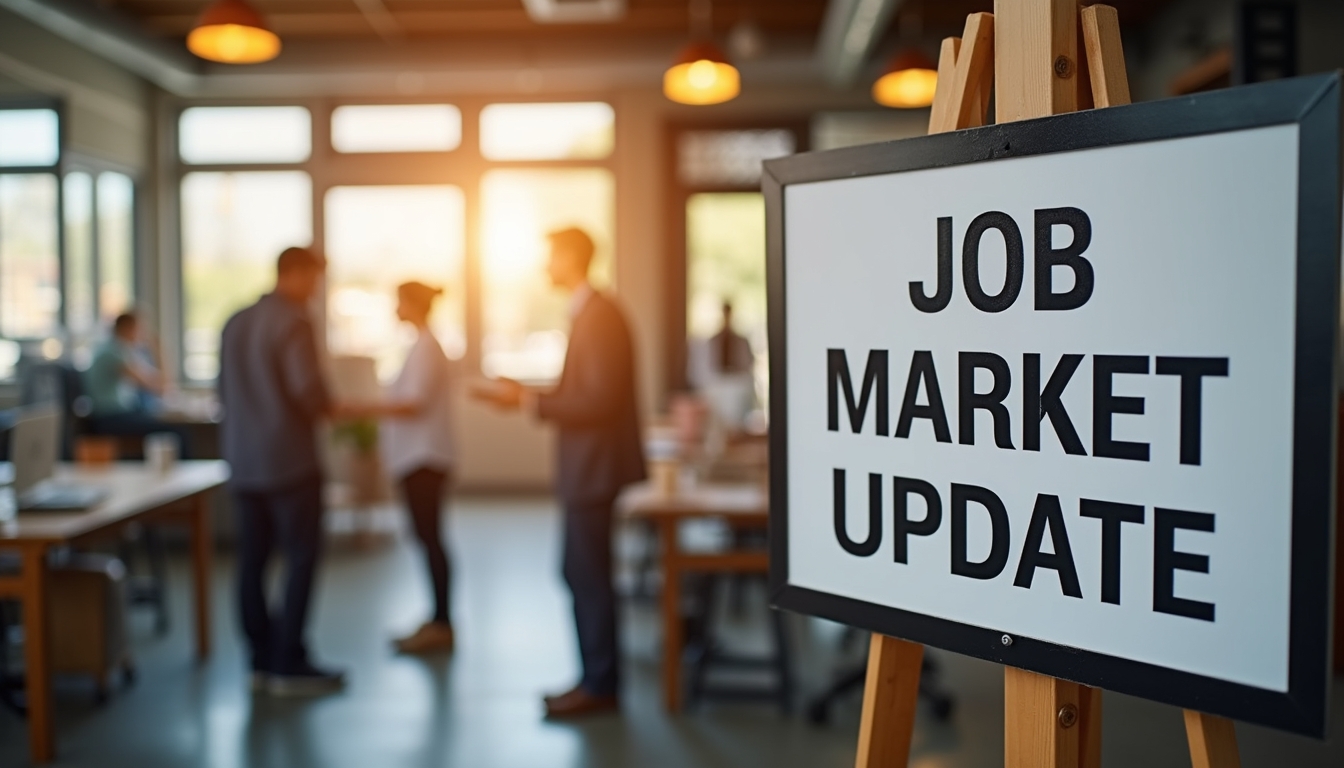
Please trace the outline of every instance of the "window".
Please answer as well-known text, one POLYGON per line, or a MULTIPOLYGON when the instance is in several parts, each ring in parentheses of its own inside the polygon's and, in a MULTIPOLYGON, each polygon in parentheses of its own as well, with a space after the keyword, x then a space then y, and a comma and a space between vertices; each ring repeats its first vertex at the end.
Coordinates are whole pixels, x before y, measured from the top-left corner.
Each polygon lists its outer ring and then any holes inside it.
POLYGON ((461 188, 447 185, 420 185, 412 186, 351 186, 331 188, 325 196, 329 348, 333 353, 373 357, 384 380, 396 374, 414 336, 396 317, 396 286, 411 279, 444 289, 431 318, 431 328, 449 356, 460 357, 465 349, 464 243, 465 205, 461 188))
POLYGON ((734 329, 750 341, 759 359, 766 349, 765 223, 764 202, 760 193, 706 193, 690 195, 687 204, 688 289, 687 321, 690 337, 705 340, 719 331, 722 321, 722 307, 725 302, 733 305, 734 329))
POLYGON ((494 104, 486 106, 481 112, 481 153, 488 160, 577 160, 605 158, 611 154, 614 144, 614 111, 610 105, 598 102, 583 103, 517 104, 494 104))
POLYGON ((57 175, 44 173, 0 175, 0 335, 10 338, 37 338, 58 332, 60 303, 57 204, 57 175))
POLYGON ((482 180, 483 242, 481 271, 483 318, 482 366, 485 374, 527 380, 549 380, 557 376, 563 363, 569 325, 566 298, 551 288, 545 273, 546 234, 552 230, 578 225, 593 237, 597 249, 591 274, 596 286, 610 285, 612 272, 614 184, 610 173, 603 168, 540 170, 491 170, 482 180))
POLYGON ((94 190, 93 176, 84 172, 73 172, 64 177, 65 277, 64 297, 66 324, 72 335, 89 339, 97 329, 98 315, 95 285, 93 200, 94 190))
POLYGON ((186 174, 180 187, 183 232, 184 374, 189 380, 210 381, 217 375, 219 334, 229 315, 252 302, 272 284, 275 257, 287 246, 308 246, 312 240, 312 192, 309 174, 297 171, 260 171, 252 172, 195 172, 186 174))
POLYGON ((420 105, 353 105, 337 107, 332 114, 331 137, 333 149, 343 153, 450 151, 458 147, 461 141, 461 113, 456 107, 444 104, 424 104, 420 105))
POLYGON ((754 187, 759 185, 763 160, 789 155, 795 151, 795 137, 791 131, 784 129, 766 129, 762 130, 734 130, 688 131, 680 135, 677 148, 679 178, 686 187, 754 187))
MULTIPOLYGON (((754 353, 753 374, 755 399, 760 403, 767 403, 768 387, 765 264, 765 214, 762 194, 753 192, 691 194, 686 205, 687 278, 688 376, 698 387, 709 382, 714 350, 711 340, 722 328, 724 304, 732 305, 732 330, 747 339, 754 353)), ((707 395, 724 419, 741 420, 750 404, 751 386, 742 391, 729 384, 727 389, 712 390, 707 395), (745 394, 749 401, 739 400, 745 394)))
POLYGON ((58 115, 54 109, 0 109, 0 166, 17 167, 44 167, 57 165, 59 157, 59 132, 58 115))
POLYGON ((99 175, 97 181, 98 305, 104 320, 109 320, 132 306, 134 295, 134 187, 131 178, 121 173, 106 172, 99 175))
POLYGON ((306 108, 294 106, 277 107, 196 107, 183 110, 179 125, 179 147, 181 159, 190 164, 290 163, 299 163, 308 159, 311 153, 311 116, 306 108))

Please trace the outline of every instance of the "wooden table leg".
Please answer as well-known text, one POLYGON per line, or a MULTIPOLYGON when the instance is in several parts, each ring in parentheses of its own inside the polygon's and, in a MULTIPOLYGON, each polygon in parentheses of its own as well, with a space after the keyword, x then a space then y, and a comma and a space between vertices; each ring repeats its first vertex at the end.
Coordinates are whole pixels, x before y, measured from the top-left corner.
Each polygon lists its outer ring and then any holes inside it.
POLYGON ((663 576, 662 595, 663 633, 663 687, 665 710, 670 713, 680 712, 682 704, 682 681, 681 662, 684 651, 683 622, 681 610, 681 584, 680 553, 677 520, 669 518, 658 521, 663 576))
POLYGON ((50 646, 48 593, 49 575, 46 561, 47 545, 26 545, 22 551, 21 579, 23 587, 22 606, 25 658, 25 688, 28 713, 31 756, 34 763, 48 763, 55 759, 55 738, 51 691, 50 646))
POLYGON ((208 659, 211 651, 211 596, 213 537, 210 512, 210 494, 200 493, 192 498, 190 511, 188 512, 191 543, 197 658, 201 661, 208 659))

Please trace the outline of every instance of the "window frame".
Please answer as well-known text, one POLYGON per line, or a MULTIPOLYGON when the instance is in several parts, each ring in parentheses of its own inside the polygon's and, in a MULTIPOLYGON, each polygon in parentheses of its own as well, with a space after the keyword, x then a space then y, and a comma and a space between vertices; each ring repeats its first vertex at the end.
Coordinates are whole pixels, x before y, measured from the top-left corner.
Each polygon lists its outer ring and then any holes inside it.
POLYGON ((692 195, 703 193, 761 192, 760 184, 686 184, 679 174, 679 153, 680 139, 683 133, 726 131, 789 130, 795 138, 795 153, 808 152, 811 142, 810 115, 779 115, 740 120, 668 121, 664 126, 664 171, 669 182, 665 218, 668 225, 666 240, 668 247, 663 276, 667 299, 664 310, 664 334, 665 384, 668 394, 690 390, 687 370, 689 354, 688 314, 687 310, 689 261, 687 231, 687 205, 692 195))
POLYGON ((143 300, 143 279, 146 271, 141 256, 145 239, 142 229, 144 206, 142 195, 144 187, 139 174, 127 167, 67 150, 63 155, 66 160, 61 167, 58 192, 60 196, 61 290, 62 295, 61 322, 68 330, 70 309, 65 295, 68 276, 67 261, 69 257, 65 228, 65 177, 73 173, 84 173, 90 176, 92 189, 90 198, 93 292, 95 318, 104 319, 101 297, 102 273, 102 248, 99 226, 99 203, 98 180, 104 173, 117 173, 130 179, 132 193, 131 208, 131 257, 132 265, 130 306, 138 306, 143 300))
MULTIPOLYGON (((454 185, 463 190, 465 219, 463 273, 465 316, 463 329, 466 347, 460 366, 467 375, 481 374, 484 317, 482 269, 482 182, 489 171, 499 169, 536 170, 603 168, 611 174, 615 190, 611 214, 613 225, 613 286, 619 278, 618 262, 620 209, 621 109, 615 94, 603 93, 550 93, 527 98, 514 94, 460 96, 430 95, 401 98, 324 97, 289 99, 179 99, 166 110, 165 127, 171 138, 163 149, 173 194, 167 195, 167 215, 177 230, 171 244, 176 251, 174 283, 178 300, 173 316, 176 328, 166 328, 163 341, 177 380, 186 388, 212 386, 209 382, 187 379, 181 365, 186 317, 180 189, 185 174, 203 171, 228 172, 291 170, 306 172, 312 181, 312 249, 325 251, 325 196, 332 187, 344 186, 454 185), (312 150, 307 161, 291 163, 188 164, 182 160, 176 144, 181 113, 191 107, 243 107, 247 106, 303 106, 311 112, 312 150), (578 160, 486 160, 481 152, 481 113, 487 105, 588 102, 607 103, 613 110, 614 147, 606 158, 578 160), (460 144, 452 150, 397 152, 342 153, 332 147, 332 115, 338 106, 411 105, 415 104, 450 104, 458 109, 462 119, 460 144)), ((325 288, 319 295, 318 343, 326 347, 327 297, 325 288)))
MULTIPOLYGON (((66 315, 65 283, 66 279, 66 249, 64 225, 64 178, 68 155, 68 133, 65 102, 60 98, 40 95, 25 95, 0 97, 0 111, 47 109, 55 111, 57 119, 57 159, 52 165, 0 165, 0 175, 49 175, 54 177, 56 184, 56 201, 53 213, 55 217, 57 261, 57 281, 60 303, 57 313, 57 324, 64 327, 66 315)), ((53 338, 51 334, 44 336, 11 336, 0 334, 0 339, 19 343, 25 355, 47 338, 53 338)))

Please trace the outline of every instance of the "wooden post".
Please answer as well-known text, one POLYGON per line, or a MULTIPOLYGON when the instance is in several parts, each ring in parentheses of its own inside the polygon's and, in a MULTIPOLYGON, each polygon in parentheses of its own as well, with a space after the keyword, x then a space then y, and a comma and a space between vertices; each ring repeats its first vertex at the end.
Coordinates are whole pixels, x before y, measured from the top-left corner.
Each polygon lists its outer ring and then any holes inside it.
POLYGON ((1078 104, 1077 74, 1078 70, 1078 0, 995 0, 995 74, 996 122, 1003 123, 1076 111, 1078 104))
POLYGON ((1130 93, 1120 33, 1118 15, 1115 8, 1101 4, 1082 8, 1080 17, 1087 69, 1094 106, 1098 108, 1130 104, 1130 93))
POLYGON ((1011 667, 1005 667, 1005 768, 1100 768, 1100 690, 1011 667))
POLYGON ((1185 709, 1184 717, 1193 768, 1240 768, 1240 761, 1233 722, 1225 718, 1185 709))
POLYGON ((867 673, 865 684, 856 768, 906 768, 910 752, 924 646, 874 633, 871 637, 867 673))
MULTIPOLYGON (((1109 87, 1112 79, 1126 77, 1122 67, 1117 75, 1109 72, 1111 62, 1099 54, 1113 50, 1109 37, 1084 67, 1079 55, 1080 35, 1087 36, 1086 24, 1109 31, 1106 20, 1116 18, 1112 8, 1110 14, 1092 11, 1080 20, 1078 0, 995 0, 995 86, 996 122, 1003 123, 1076 111, 1082 101, 1101 106, 1110 106, 1105 88, 1097 90, 1098 81, 1109 87)), ((1100 764, 1100 690, 1010 667, 1005 668, 1005 767, 1010 768, 1098 768, 1100 764)), ((1114 33, 1118 46, 1118 22, 1114 33)))

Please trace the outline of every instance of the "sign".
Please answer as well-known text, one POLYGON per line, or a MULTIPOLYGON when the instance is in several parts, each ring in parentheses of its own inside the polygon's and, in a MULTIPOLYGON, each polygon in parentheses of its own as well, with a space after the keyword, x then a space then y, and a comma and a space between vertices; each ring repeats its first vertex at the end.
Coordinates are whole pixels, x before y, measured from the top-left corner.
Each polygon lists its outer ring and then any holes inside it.
POLYGON ((1188 708, 1320 736, 1325 726, 1334 488, 1340 229, 1339 79, 1333 75, 787 158, 766 162, 772 434, 772 582, 777 605, 929 645, 1188 708))

